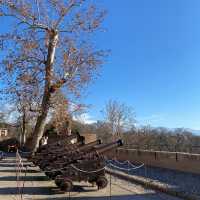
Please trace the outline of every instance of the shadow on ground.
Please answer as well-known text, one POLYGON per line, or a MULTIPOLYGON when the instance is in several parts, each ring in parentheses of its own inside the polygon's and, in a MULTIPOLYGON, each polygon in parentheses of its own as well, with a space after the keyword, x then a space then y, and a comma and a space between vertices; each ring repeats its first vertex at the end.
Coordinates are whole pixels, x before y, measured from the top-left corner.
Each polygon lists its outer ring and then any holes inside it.
MULTIPOLYGON (((54 194, 61 193, 59 189, 56 187, 52 187, 46 186, 48 187, 39 186, 41 187, 25 187, 21 189, 24 195, 49 195, 54 194)), ((5 188, 0 188, 0 195, 2 195, 19 194, 19 189, 16 187, 3 187, 5 188)), ((86 189, 84 189, 85 185, 84 187, 80 186, 77 185, 76 187, 75 185, 72 192, 80 192, 84 193, 85 192, 89 192, 93 191, 94 193, 94 189, 88 189, 89 187, 86 189)))
MULTIPOLYGON (((2 167, 3 169, 3 167, 7 168, 8 167, 12 167, 12 168, 17 166, 16 163, 0 163, 0 167, 2 167)), ((29 164, 25 164, 23 163, 24 168, 25 167, 29 167, 31 165, 29 164)))
MULTIPOLYGON (((127 195, 111 196, 112 197, 108 196, 103 196, 91 197, 87 196, 85 197, 81 197, 69 196, 71 195, 66 193, 66 195, 65 197, 61 197, 53 198, 49 197, 48 199, 36 199, 39 200, 64 200, 68 199, 75 200, 111 200, 109 199, 114 200, 160 200, 160 198, 155 194, 137 194, 127 195)), ((167 200, 169 199, 164 199, 167 200)))
MULTIPOLYGON (((44 176, 24 176, 19 178, 21 179, 19 180, 24 181, 47 181, 49 180, 48 177, 44 176)), ((3 176, 5 177, 0 177, 0 181, 16 181, 16 176, 3 176)))
MULTIPOLYGON (((40 171, 36 170, 30 170, 32 169, 28 170, 21 170, 21 173, 37 173, 40 171)), ((0 170, 0 172, 6 172, 10 173, 14 173, 17 171, 15 169, 11 170, 13 169, 4 169, 6 170, 2 169, 4 170, 0 170)))
MULTIPOLYGON (((22 193, 25 195, 49 195, 53 193, 52 190, 57 188, 53 187, 45 187, 39 186, 41 187, 26 187, 21 189, 22 193)), ((16 187, 3 187, 5 188, 0 188, 0 195, 9 195, 13 194, 11 195, 19 194, 19 189, 16 187)))

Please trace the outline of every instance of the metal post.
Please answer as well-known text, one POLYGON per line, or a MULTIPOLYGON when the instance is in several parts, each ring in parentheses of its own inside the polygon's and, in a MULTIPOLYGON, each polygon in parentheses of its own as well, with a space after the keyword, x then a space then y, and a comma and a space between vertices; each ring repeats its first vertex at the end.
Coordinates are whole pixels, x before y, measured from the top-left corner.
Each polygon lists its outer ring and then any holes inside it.
MULTIPOLYGON (((131 175, 129 174, 130 168, 130 162, 128 160, 128 175, 131 175)), ((128 183, 128 188, 130 185, 129 184, 129 180, 128 183)))
POLYGON ((111 194, 112 196, 111 189, 112 184, 111 181, 111 173, 110 176, 110 200, 111 200, 111 194))

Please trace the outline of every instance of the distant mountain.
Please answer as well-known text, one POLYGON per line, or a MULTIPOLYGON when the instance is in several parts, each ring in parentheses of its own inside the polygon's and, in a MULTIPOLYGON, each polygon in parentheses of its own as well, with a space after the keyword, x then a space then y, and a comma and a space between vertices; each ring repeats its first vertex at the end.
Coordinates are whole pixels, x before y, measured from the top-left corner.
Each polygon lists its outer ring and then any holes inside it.
MULTIPOLYGON (((185 130, 195 135, 196 135, 200 136, 200 130, 188 128, 180 127, 178 127, 185 130)), ((171 131, 174 131, 178 128, 174 128, 162 127, 151 127, 152 129, 156 128, 154 129, 165 128, 171 131)), ((143 126, 136 126, 137 128, 141 128, 143 126)))
POLYGON ((186 130, 196 135, 200 135, 200 130, 196 130, 188 128, 186 128, 186 130))
MULTIPOLYGON (((199 135, 200 137, 200 130, 193 129, 189 128, 185 128, 183 129, 195 135, 199 135)), ((178 128, 170 128, 170 130, 174 131, 175 130, 178 128)))

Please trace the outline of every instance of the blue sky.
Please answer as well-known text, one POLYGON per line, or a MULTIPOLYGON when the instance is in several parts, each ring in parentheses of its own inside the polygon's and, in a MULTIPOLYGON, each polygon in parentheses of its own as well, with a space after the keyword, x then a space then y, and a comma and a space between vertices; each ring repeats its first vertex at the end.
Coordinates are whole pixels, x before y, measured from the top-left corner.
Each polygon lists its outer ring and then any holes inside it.
POLYGON ((96 80, 94 84, 89 87, 85 102, 92 105, 89 115, 90 119, 100 119, 102 116, 100 112, 108 99, 115 99, 125 103, 133 107, 136 113, 137 119, 140 124, 150 124, 153 126, 165 126, 170 128, 179 127, 186 127, 194 129, 200 129, 200 28, 200 0, 194 0, 190 1, 186 0, 127 0, 123 1, 119 0, 98 0, 98 4, 104 7, 108 10, 108 15, 103 26, 108 30, 97 36, 97 43, 99 47, 111 49, 111 53, 101 71, 101 77, 96 80))
MULTIPOLYGON (((96 45, 103 49, 110 49, 111 53, 101 70, 101 76, 87 89, 86 94, 83 99, 84 102, 92 105, 88 115, 84 116, 89 120, 96 120, 102 118, 101 111, 109 99, 115 99, 127 104, 135 109, 137 120, 139 124, 150 124, 153 126, 163 126, 171 128, 178 127, 186 127, 200 130, 200 28, 200 0, 123 0, 93 0, 100 6, 108 10, 108 14, 104 24, 106 31, 98 34, 95 39, 96 45)), ((7 28, 7 22, 5 19, 1 25, 0 32, 7 28)))

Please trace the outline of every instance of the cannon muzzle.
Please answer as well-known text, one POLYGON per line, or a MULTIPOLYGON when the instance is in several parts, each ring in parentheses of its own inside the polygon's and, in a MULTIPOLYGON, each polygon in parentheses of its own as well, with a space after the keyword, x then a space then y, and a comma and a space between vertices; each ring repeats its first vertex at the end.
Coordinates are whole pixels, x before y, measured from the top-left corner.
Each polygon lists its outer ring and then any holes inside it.
POLYGON ((123 140, 119 139, 117 142, 119 146, 117 147, 123 146, 123 140))
POLYGON ((110 143, 96 148, 96 151, 99 153, 104 153, 110 150, 116 149, 117 148, 121 146, 123 146, 123 141, 120 139, 114 142, 112 142, 110 143))
POLYGON ((99 145, 103 142, 101 140, 97 140, 93 142, 91 142, 80 147, 79 150, 83 151, 81 150, 87 150, 96 146, 97 145, 99 145))
POLYGON ((100 144, 101 144, 101 140, 97 140, 93 142, 91 142, 89 143, 84 145, 78 146, 74 149, 70 149, 67 151, 63 151, 63 152, 58 154, 57 157, 58 158, 65 156, 69 156, 69 157, 73 155, 77 155, 77 152, 80 152, 78 153, 82 152, 87 153, 85 152, 91 151, 97 148, 95 147, 100 144))

